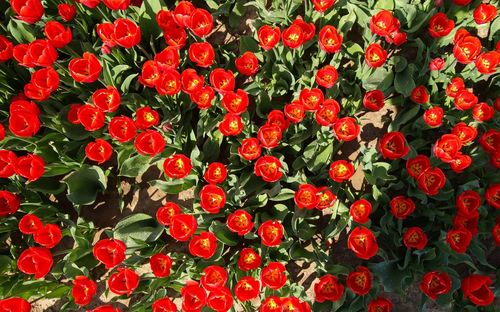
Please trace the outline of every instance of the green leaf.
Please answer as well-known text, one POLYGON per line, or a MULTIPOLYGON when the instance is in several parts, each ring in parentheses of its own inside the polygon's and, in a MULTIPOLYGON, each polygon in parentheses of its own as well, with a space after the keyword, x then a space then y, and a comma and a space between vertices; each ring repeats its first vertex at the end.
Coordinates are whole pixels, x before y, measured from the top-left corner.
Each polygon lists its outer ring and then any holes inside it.
POLYGON ((194 184, 192 181, 184 179, 175 179, 177 180, 165 181, 161 180, 157 180, 149 181, 148 184, 152 187, 156 188, 168 194, 177 194, 192 187, 194 184))
POLYGON ((394 87, 396 91, 402 94, 406 97, 409 97, 412 91, 416 86, 412 76, 413 72, 409 67, 406 67, 403 71, 399 72, 396 73, 394 81, 394 87))
POLYGON ((32 30, 28 30, 29 25, 28 25, 21 21, 15 18, 11 19, 7 25, 7 29, 11 35, 15 38, 18 43, 29 43, 35 40, 36 38, 34 35, 32 30))
POLYGON ((227 226, 217 221, 213 221, 210 227, 209 226, 209 231, 215 235, 219 241, 220 241, 224 244, 230 246, 235 246, 237 245, 239 240, 238 235, 230 231, 227 227, 227 226))
POLYGON ((378 9, 393 10, 395 6, 394 0, 378 0, 373 8, 378 9))
POLYGON ((164 4, 162 0, 149 0, 147 1, 143 1, 139 10, 139 25, 141 29, 143 42, 149 42, 152 36, 154 40, 161 32, 161 30, 158 25, 155 18, 157 12, 159 12, 164 4))
POLYGON ((290 189, 285 188, 281 190, 279 194, 269 199, 272 201, 285 201, 290 199, 294 197, 295 191, 290 189))
POLYGON ((113 233, 113 238, 121 240, 129 247, 134 247, 141 245, 137 242, 151 243, 157 240, 161 235, 163 233, 164 227, 157 222, 153 217, 143 213, 138 213, 127 217, 118 222, 115 227, 113 233))
POLYGON ((65 187, 66 186, 57 179, 52 179, 43 177, 33 182, 26 184, 26 188, 33 191, 37 191, 46 194, 58 194, 64 191, 65 187))
POLYGON ((405 111, 399 113, 394 120, 389 126, 388 131, 395 131, 399 130, 401 126, 406 124, 416 116, 420 110, 421 105, 415 104, 413 104, 413 106, 405 111))
POLYGON ((119 175, 127 177, 136 177, 140 176, 149 168, 152 157, 141 155, 140 154, 133 157, 126 159, 121 166, 119 175))
POLYGON ((255 52, 259 52, 260 50, 259 46, 257 42, 253 37, 247 36, 241 36, 240 39, 239 49, 241 54, 242 54, 247 51, 255 52))
POLYGON ((297 242, 294 242, 290 248, 289 254, 291 258, 291 259, 296 260, 304 259, 308 260, 313 258, 315 253, 308 251, 297 242))
POLYGON ((100 167, 84 165, 79 170, 74 172, 62 180, 67 186, 67 197, 74 205, 86 205, 91 204, 95 201, 98 192, 105 190, 107 185, 107 178, 103 171, 100 167))
POLYGON ((397 266, 397 262, 400 260, 391 260, 391 261, 376 263, 378 264, 368 264, 369 269, 380 278, 383 286, 386 291, 395 292, 395 291, 402 292, 402 284, 404 280, 411 277, 410 272, 406 270, 400 271, 397 266))

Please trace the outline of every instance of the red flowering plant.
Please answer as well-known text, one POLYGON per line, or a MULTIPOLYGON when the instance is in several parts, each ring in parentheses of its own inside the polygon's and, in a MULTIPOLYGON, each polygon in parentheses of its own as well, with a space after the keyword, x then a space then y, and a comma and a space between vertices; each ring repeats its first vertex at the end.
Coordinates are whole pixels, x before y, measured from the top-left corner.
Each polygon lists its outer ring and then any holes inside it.
POLYGON ((497 172, 500 165, 499 99, 500 20, 497 16, 498 1, 336 0, 244 1, 81 0, 57 2, 34 0, 12 0, 1 2, 0 59, 0 232, 3 239, 0 245, 0 311, 38 311, 44 303, 59 311, 388 311, 407 307, 425 309, 438 306, 447 311, 494 311, 498 303, 498 260, 493 256, 500 243, 500 182, 497 172), (406 298, 405 293, 419 293, 418 298, 406 298))

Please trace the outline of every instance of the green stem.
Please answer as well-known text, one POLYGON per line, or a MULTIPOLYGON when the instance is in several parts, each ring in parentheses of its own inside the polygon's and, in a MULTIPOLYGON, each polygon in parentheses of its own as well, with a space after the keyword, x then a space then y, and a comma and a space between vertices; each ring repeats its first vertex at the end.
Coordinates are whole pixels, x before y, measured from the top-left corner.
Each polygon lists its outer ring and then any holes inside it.
POLYGON ((146 58, 150 60, 154 58, 143 48, 141 44, 138 44, 137 46, 140 51, 146 56, 146 58))

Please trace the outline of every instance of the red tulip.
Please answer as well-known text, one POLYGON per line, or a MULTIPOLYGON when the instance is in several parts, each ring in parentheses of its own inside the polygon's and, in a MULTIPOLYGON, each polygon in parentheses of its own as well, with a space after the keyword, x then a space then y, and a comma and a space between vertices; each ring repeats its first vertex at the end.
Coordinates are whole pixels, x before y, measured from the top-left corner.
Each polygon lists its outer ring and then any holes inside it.
POLYGON ((179 50, 176 47, 168 46, 165 49, 158 53, 154 55, 154 60, 158 65, 161 70, 176 69, 178 68, 180 60, 179 50))
POLYGON ((387 51, 383 49, 380 45, 376 43, 371 43, 367 48, 365 52, 365 60, 368 66, 376 68, 382 66, 385 62, 387 58, 387 51))
POLYGON ((430 196, 437 195, 444 186, 446 182, 446 177, 443 172, 439 168, 435 168, 429 167, 422 172, 419 176, 417 181, 419 189, 426 194, 430 196))
POLYGON ((14 168, 15 168, 16 174, 21 176, 27 179, 31 182, 35 181, 42 177, 45 171, 45 163, 42 157, 35 155, 31 154, 27 154, 27 155, 17 158, 14 168))
POLYGON ((163 135, 159 132, 155 130, 147 130, 142 132, 136 137, 134 141, 134 145, 139 154, 143 155, 147 155, 151 157, 161 153, 164 149, 166 144, 163 135))
POLYGON ((217 247, 217 238, 213 233, 209 232, 201 232, 198 236, 194 236, 189 243, 189 251, 191 255, 205 259, 209 259, 215 254, 217 247))
POLYGON ((326 88, 330 88, 334 86, 338 79, 338 73, 335 67, 334 67, 330 65, 327 65, 317 71, 315 78, 317 84, 321 86, 326 88))
POLYGON ((258 230, 258 235, 260 236, 262 244, 269 247, 275 247, 280 246, 284 230, 284 229, 280 222, 276 220, 270 220, 263 222, 260 226, 258 230))
POLYGON ((233 91, 235 86, 235 81, 234 74, 229 70, 225 70, 221 68, 215 68, 210 74, 210 83, 213 88, 220 93, 223 94, 229 91, 233 91))
POLYGON ((18 226, 19 230, 24 234, 28 235, 33 234, 39 230, 43 225, 42 221, 35 215, 33 214, 25 214, 20 220, 18 226))
POLYGON ((392 12, 385 10, 380 10, 377 14, 373 15, 370 20, 370 28, 373 33, 380 36, 387 36, 391 33, 398 30, 400 25, 398 20, 393 16, 392 12))
POLYGON ((215 184, 221 183, 225 181, 227 177, 227 170, 225 165, 221 163, 217 162, 214 162, 209 164, 203 176, 204 178, 208 183, 215 184))
POLYGON ((333 126, 333 130, 336 136, 340 140, 346 141, 351 141, 356 139, 360 132, 360 126, 356 123, 356 119, 349 117, 344 117, 337 120, 333 126))
POLYGON ((197 224, 196 220, 193 216, 180 213, 175 215, 171 218, 170 235, 176 240, 184 242, 189 240, 193 235, 197 228, 197 224))
POLYGON ((334 5, 335 1, 336 0, 312 0, 313 6, 314 4, 314 9, 319 12, 324 12, 334 5))
POLYGON ((483 53, 478 56, 475 61, 475 65, 477 69, 481 74, 485 74, 485 75, 494 73, 500 63, 500 52, 498 51, 489 51, 484 53, 483 53))
POLYGON ((104 264, 107 269, 110 269, 122 263, 125 258, 126 245, 121 241, 117 239, 102 239, 95 244, 93 248, 93 254, 96 259, 104 264))
POLYGON ((200 282, 205 290, 210 291, 215 290, 219 288, 224 287, 228 279, 228 273, 225 268, 221 267, 217 265, 211 265, 203 269, 203 274, 200 280, 200 282))
POLYGON ((260 146, 265 148, 267 149, 271 149, 277 147, 282 138, 282 131, 280 127, 278 126, 273 125, 269 124, 266 124, 259 128, 257 135, 257 139, 258 138, 260 142, 260 146))
POLYGON ((256 176, 261 177, 263 181, 270 182, 275 182, 281 179, 283 174, 281 171, 282 165, 279 159, 273 156, 262 156, 257 159, 254 168, 254 172, 256 176))
POLYGON ((0 150, 0 178, 8 178, 15 174, 15 163, 17 159, 17 157, 15 153, 11 151, 7 150, 0 150))
POLYGON ((292 25, 285 29, 282 33, 282 40, 285 46, 286 46, 292 49, 296 49, 304 43, 304 33, 302 29, 299 25, 293 24, 292 25))
POLYGON ((215 96, 213 88, 209 86, 205 86, 189 94, 190 98, 193 102, 197 104, 197 105, 200 110, 204 110, 209 108, 212 106, 212 102, 215 96))
POLYGON ((322 126, 329 127, 333 126, 338 119, 338 115, 340 111, 340 106, 336 100, 332 99, 326 99, 320 107, 315 113, 315 118, 316 122, 322 126))
POLYGON ((330 166, 329 174, 331 179, 336 182, 341 183, 348 180, 353 176, 355 171, 354 167, 350 162, 343 160, 338 160, 333 162, 330 166))
POLYGON ((260 275, 263 286, 267 287, 274 290, 280 289, 282 287, 286 284, 287 278, 285 274, 286 270, 285 266, 279 262, 270 262, 267 266, 263 268, 260 275))
POLYGON ((248 51, 244 53, 239 57, 235 59, 235 65, 239 72, 244 75, 248 76, 252 76, 256 74, 259 70, 259 62, 257 58, 253 52, 248 51))
POLYGON ((320 277, 319 282, 314 285, 315 301, 319 302, 330 301, 334 302, 340 299, 344 291, 344 286, 339 282, 337 277, 329 274, 320 277))
POLYGON ((181 74, 181 90, 186 93, 190 94, 199 90, 203 87, 205 82, 203 76, 198 74, 195 69, 190 68, 186 68, 181 74))
POLYGON ((40 247, 29 247, 22 252, 19 256, 17 263, 18 269, 22 272, 26 274, 34 274, 35 280, 43 277, 49 273, 52 267, 53 263, 53 258, 51 253, 48 248, 40 247))
POLYGON ((446 240, 452 249, 458 253, 465 253, 472 239, 472 234, 466 229, 463 228, 459 229, 454 229, 447 232, 446 240))
POLYGON ((44 13, 44 8, 40 0, 11 0, 11 4, 13 11, 17 14, 17 18, 27 23, 32 24, 40 20, 44 13))
POLYGON ((208 35, 212 32, 213 28, 213 18, 211 14, 207 11, 203 9, 198 8, 193 10, 193 11, 190 15, 189 23, 189 27, 194 34, 199 37, 204 37, 208 35))
POLYGON ((163 166, 164 171, 166 175, 170 178, 175 179, 181 179, 187 176, 190 172, 192 168, 191 160, 183 154, 175 154, 165 160, 163 166))
POLYGON ((163 206, 158 209, 156 213, 156 218, 159 223, 165 226, 169 226, 171 224, 172 218, 173 216, 181 213, 181 209, 176 203, 172 202, 166 202, 163 206))
POLYGON ((19 197, 15 194, 5 190, 0 190, 0 217, 2 217, 13 214, 19 209, 20 205, 20 201, 19 197))
POLYGON ((242 302, 244 302, 255 298, 259 295, 260 291, 260 282, 253 278, 249 276, 245 276, 240 279, 234 287, 234 291, 236 298, 242 302))
POLYGON ((498 182, 497 184, 493 184, 488 187, 486 191, 485 196, 487 203, 491 206, 496 209, 500 209, 500 185, 498 182))
POLYGON ((324 101, 324 96, 323 92, 319 89, 318 88, 315 88, 311 89, 305 89, 301 90, 300 95, 300 101, 306 111, 312 112, 317 110, 321 105, 324 101))
POLYGON ((1 35, 0 36, 0 62, 4 62, 12 58, 13 54, 13 44, 10 40, 5 37, 1 35))
POLYGON ((328 53, 334 53, 340 51, 342 45, 343 39, 342 35, 338 33, 336 28, 330 25, 326 25, 320 30, 318 39, 320 47, 322 50, 328 53))
POLYGON ((40 227, 36 230, 34 234, 34 238, 35 242, 44 247, 48 248, 52 248, 56 246, 60 241, 62 237, 62 233, 60 227, 54 224, 47 224, 40 227))
POLYGON ((244 248, 240 251, 237 265, 238 263, 238 268, 243 271, 247 271, 254 270, 260 267, 261 263, 261 258, 259 254, 252 248, 244 248))
POLYGON ((278 27, 274 27, 274 28, 268 25, 265 25, 260 28, 259 27, 258 34, 259 44, 265 51, 273 49, 280 40, 281 32, 279 28, 278 27))
POLYGON ((301 184, 300 186, 299 184, 299 189, 295 192, 294 197, 294 201, 298 208, 303 209, 312 209, 316 207, 318 203, 317 190, 313 185, 309 184, 301 184))
POLYGON ((366 93, 365 94, 363 100, 363 106, 367 109, 373 111, 378 111, 384 107, 385 101, 384 103, 385 97, 382 91, 378 90, 373 90, 366 93))
POLYGON ((200 198, 200 205, 203 210, 207 212, 212 214, 216 214, 220 212, 220 210, 224 207, 226 200, 226 195, 223 189, 213 184, 209 184, 204 186, 200 192, 199 196, 200 198))
POLYGON ((393 216, 398 219, 405 219, 414 212, 416 207, 415 204, 412 199, 404 196, 397 196, 393 198, 392 198, 390 202, 390 211, 393 216))
POLYGON ((242 121, 242 119, 239 115, 232 113, 227 113, 226 115, 225 113, 223 120, 219 123, 218 127, 220 132, 225 136, 236 136, 242 132, 244 127, 244 125, 242 121))
POLYGON ((412 101, 418 104, 426 104, 429 100, 429 94, 425 86, 421 85, 416 87, 412 90, 410 97, 412 101))
POLYGON ((127 294, 129 297, 137 287, 140 279, 136 272, 130 269, 126 268, 118 268, 118 272, 112 274, 109 278, 107 283, 110 291, 118 295, 122 295, 127 294))
POLYGON ((451 133, 456 135, 459 138, 463 145, 473 141, 476 137, 477 135, 477 131, 475 127, 469 126, 462 122, 460 122, 453 127, 451 133))
POLYGON ((48 41, 56 48, 60 48, 64 47, 71 42, 72 38, 72 33, 70 27, 65 27, 60 23, 56 21, 50 21, 45 24, 44 33, 48 41))
POLYGON ((461 284, 461 288, 465 298, 469 300, 474 304, 478 306, 487 306, 494 302, 495 296, 492 290, 489 288, 493 283, 490 277, 482 275, 477 274, 473 274, 465 278, 464 278, 461 284))
POLYGON ((152 312, 177 312, 177 308, 175 304, 168 298, 162 298, 155 301, 152 306, 152 312))
POLYGON ((474 21, 478 24, 484 24, 489 22, 493 20, 497 15, 497 10, 495 6, 491 4, 481 3, 480 3, 478 7, 474 10, 473 15, 474 21))
POLYGON ((189 59, 197 65, 197 66, 205 68, 210 66, 213 64, 215 56, 215 52, 211 44, 207 42, 196 42, 191 44, 188 51, 189 59))
POLYGON ((368 268, 362 266, 358 266, 355 271, 350 272, 346 279, 346 283, 347 287, 357 295, 363 296, 367 294, 371 290, 372 284, 372 275, 368 268))
POLYGON ((230 290, 226 287, 221 287, 223 288, 218 288, 210 292, 207 298, 207 305, 213 310, 219 312, 225 312, 230 310, 233 306, 234 300, 230 290))
POLYGON ((373 233, 368 229, 366 227, 360 226, 351 231, 348 238, 348 248, 352 250, 358 258, 362 259, 367 260, 375 256, 378 250, 378 244, 376 239, 373 233))
POLYGON ((62 4, 58 4, 58 12, 61 17, 64 20, 62 21, 68 22, 72 21, 74 17, 76 14, 76 6, 71 4, 63 3, 62 4))
POLYGON ((29 312, 31 311, 31 307, 30 303, 26 300, 22 298, 14 297, 10 297, 12 298, 1 299, 0 302, 0 311, 5 312, 29 312))
POLYGON ((130 0, 102 0, 105 6, 112 10, 125 10, 129 7, 130 3, 130 0))
POLYGON ((198 283, 192 281, 188 281, 185 286, 181 289, 182 301, 182 311, 199 311, 206 305, 207 295, 204 289, 199 286, 198 283))
POLYGON ((231 91, 226 92, 223 96, 222 101, 222 107, 230 113, 240 115, 246 111, 249 104, 249 100, 248 95, 244 90, 239 89, 235 92, 231 91))
POLYGON ((383 297, 379 297, 372 300, 368 303, 368 312, 388 312, 392 311, 393 304, 390 300, 383 297))
POLYGON ((94 54, 87 52, 83 52, 83 58, 72 59, 69 64, 68 68, 71 76, 74 80, 78 82, 89 83, 96 81, 99 77, 102 70, 102 66, 97 58, 94 54))
POLYGON ((466 35, 466 36, 458 40, 455 44, 453 49, 453 53, 458 62, 464 64, 468 64, 474 61, 478 57, 481 52, 482 46, 480 41, 477 37, 466 35))
POLYGON ((410 227, 404 232, 403 237, 403 242, 405 246, 409 249, 414 248, 418 250, 421 250, 425 248, 427 244, 428 240, 427 236, 423 230, 421 228, 417 227, 410 227))
POLYGON ((428 126, 433 127, 438 127, 442 125, 442 123, 444 115, 444 111, 441 107, 437 106, 435 106, 430 108, 425 111, 423 117, 424 121, 428 126))
POLYGON ((112 147, 110 143, 102 139, 97 139, 93 142, 89 142, 85 149, 86 156, 91 160, 95 161, 99 164, 103 163, 110 159, 113 151, 112 147))
POLYGON ((239 209, 228 215, 226 222, 229 229, 231 231, 238 234, 238 235, 243 236, 249 233, 253 228, 254 224, 252 221, 252 216, 247 212, 245 210, 239 209))
POLYGON ((97 290, 97 284, 85 276, 76 276, 73 282, 73 285, 71 293, 74 299, 74 302, 80 306, 84 306, 88 304, 92 301, 92 297, 96 294, 97 290))
POLYGON ((372 211, 372 206, 370 202, 365 199, 359 199, 352 203, 349 210, 350 214, 350 215, 355 222, 362 224, 367 223, 369 220, 370 215, 372 211))
POLYGON ((383 157, 392 160, 398 159, 404 157, 409 152, 409 148, 406 142, 404 135, 400 132, 395 131, 393 132, 389 132, 383 135, 378 144, 379 150, 383 157))
POLYGON ((429 33, 431 37, 436 38, 443 37, 447 35, 452 31, 455 26, 455 24, 453 20, 449 19, 448 18, 445 13, 439 12, 435 14, 434 14, 429 21, 429 33))
POLYGON ((244 159, 250 161, 259 158, 261 154, 261 148, 259 140, 255 138, 247 138, 242 141, 241 145, 238 149, 238 154, 244 159))

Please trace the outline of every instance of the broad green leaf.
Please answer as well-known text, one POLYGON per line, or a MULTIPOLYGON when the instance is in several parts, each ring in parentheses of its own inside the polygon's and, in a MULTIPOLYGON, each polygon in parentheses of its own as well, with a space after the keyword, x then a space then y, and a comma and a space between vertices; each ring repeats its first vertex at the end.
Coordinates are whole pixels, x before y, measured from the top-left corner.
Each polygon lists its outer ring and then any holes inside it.
POLYGON ((143 213, 138 213, 127 217, 118 222, 115 227, 113 233, 113 238, 121 240, 129 247, 134 247, 139 246, 138 242, 151 243, 157 240, 163 232, 164 227, 157 222, 153 217, 143 213))
POLYGON ((72 173, 70 175, 63 179, 63 181, 67 186, 67 197, 74 205, 85 205, 92 204, 95 200, 97 196, 97 193, 105 190, 107 185, 107 178, 103 171, 100 167, 84 165, 79 170, 72 173))

